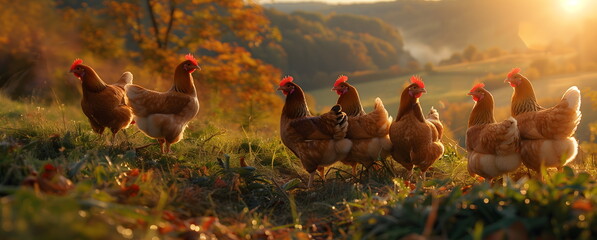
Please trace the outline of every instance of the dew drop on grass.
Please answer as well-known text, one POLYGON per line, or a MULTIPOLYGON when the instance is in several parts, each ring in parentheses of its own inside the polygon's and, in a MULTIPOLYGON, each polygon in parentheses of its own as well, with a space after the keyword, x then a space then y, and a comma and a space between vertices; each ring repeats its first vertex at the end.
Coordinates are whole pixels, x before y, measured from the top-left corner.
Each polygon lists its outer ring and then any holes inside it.
POLYGON ((193 224, 191 224, 190 227, 190 229, 197 232, 201 231, 201 227, 197 225, 193 224))
POLYGON ((81 217, 85 218, 87 215, 87 213, 85 211, 81 210, 79 210, 78 213, 81 217))

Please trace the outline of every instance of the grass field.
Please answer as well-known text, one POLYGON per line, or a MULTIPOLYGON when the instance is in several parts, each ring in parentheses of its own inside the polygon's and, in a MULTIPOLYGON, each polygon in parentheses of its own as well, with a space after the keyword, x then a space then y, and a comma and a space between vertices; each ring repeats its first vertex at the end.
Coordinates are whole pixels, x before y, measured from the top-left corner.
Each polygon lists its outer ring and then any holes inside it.
MULTIPOLYGON (((174 154, 162 155, 156 145, 141 149, 134 149, 152 142, 133 126, 117 137, 116 145, 109 144, 108 136, 100 137, 93 133, 78 106, 55 104, 43 107, 33 101, 15 102, 0 95, 0 132, 0 235, 2 239, 342 239, 418 239, 422 237, 440 239, 519 239, 523 237, 549 239, 589 239, 597 234, 596 210, 597 198, 595 159, 586 158, 559 173, 551 172, 544 182, 519 177, 527 171, 523 168, 515 175, 517 179, 491 185, 467 175, 466 160, 455 141, 445 140, 446 151, 427 174, 426 181, 415 177, 412 182, 405 180, 406 172, 390 158, 379 162, 369 170, 360 169, 358 176, 352 176, 348 167, 336 164, 327 173, 328 180, 324 183, 319 178, 312 189, 305 189, 306 174, 297 158, 280 142, 276 126, 271 126, 270 131, 247 132, 200 117, 191 122, 183 140, 173 146, 174 154), (72 189, 53 194, 39 188, 46 164, 56 166, 59 175, 73 182, 72 189)), ((436 101, 467 101, 465 94, 476 76, 483 75, 484 66, 492 65, 491 71, 502 71, 506 64, 498 61, 474 64, 461 71, 458 66, 438 69, 436 74, 422 74, 427 83, 429 92, 422 101, 427 106, 436 101)), ((401 78, 369 83, 355 83, 367 103, 374 101, 371 92, 377 92, 394 115, 397 101, 392 99, 406 80, 401 78)), ((594 75, 572 75, 543 80, 553 82, 563 78, 584 85, 594 75)), ((552 88, 537 86, 542 91, 553 91, 555 95, 565 87, 563 83, 552 88)), ((509 95, 508 88, 495 90, 496 95, 509 95)), ((335 101, 335 94, 325 91, 331 103, 335 101)), ((318 103, 327 102, 315 93, 318 103)), ((60 178, 53 178, 52 182, 58 185, 60 178)))

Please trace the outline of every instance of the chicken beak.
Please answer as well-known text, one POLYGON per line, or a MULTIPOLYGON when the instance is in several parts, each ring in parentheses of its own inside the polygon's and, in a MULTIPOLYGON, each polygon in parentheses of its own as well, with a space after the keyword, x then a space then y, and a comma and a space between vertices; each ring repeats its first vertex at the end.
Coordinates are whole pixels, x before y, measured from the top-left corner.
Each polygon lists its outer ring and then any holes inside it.
POLYGON ((510 79, 508 78, 507 77, 504 81, 504 83, 510 83, 510 79))
POLYGON ((333 91, 337 91, 341 89, 335 86, 330 90, 333 91))
POLYGON ((421 88, 420 91, 420 92, 424 93, 428 93, 427 92, 425 88, 421 88))
POLYGON ((470 96, 474 95, 473 92, 469 92, 469 93, 466 94, 470 96))
POLYGON ((200 71, 201 69, 202 68, 198 65, 195 65, 192 67, 200 71))

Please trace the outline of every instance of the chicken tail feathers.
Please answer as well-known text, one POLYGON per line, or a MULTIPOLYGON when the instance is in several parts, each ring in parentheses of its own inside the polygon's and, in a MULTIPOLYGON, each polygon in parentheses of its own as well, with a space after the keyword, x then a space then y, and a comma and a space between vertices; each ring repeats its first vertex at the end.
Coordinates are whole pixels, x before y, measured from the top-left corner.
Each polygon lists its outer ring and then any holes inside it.
POLYGON ((436 129, 438 134, 436 138, 441 139, 443 135, 443 126, 439 118, 439 114, 437 110, 433 107, 432 106, 426 120, 430 122, 435 128, 436 129))
POLYGON ((519 136, 518 122, 517 121, 514 117, 510 116, 509 118, 505 120, 506 124, 509 124, 509 128, 508 126, 506 135, 510 137, 511 138, 518 138, 519 136))
POLYGON ((336 117, 336 125, 334 128, 334 139, 337 139, 336 140, 345 138, 348 128, 348 119, 347 115, 343 112, 342 113, 342 109, 340 105, 336 104, 337 105, 333 106, 330 112, 334 113, 336 117))
POLYGON ((439 122, 439 114, 437 110, 432 106, 429 113, 427 118, 429 119, 438 120, 439 122))
POLYGON ((520 136, 517 119, 510 117, 499 124, 503 125, 505 127, 503 132, 504 140, 501 142, 496 150, 499 155, 506 155, 513 152, 517 152, 520 146, 520 136))
POLYGON ((562 102, 564 102, 564 101, 568 103, 568 108, 570 108, 576 111, 579 111, 581 102, 581 96, 578 87, 574 86, 572 86, 565 92, 562 98, 562 102))
POLYGON ((393 119, 389 114, 384 105, 382 101, 378 96, 375 100, 374 105, 374 110, 373 112, 368 114, 373 116, 373 115, 377 116, 376 119, 376 126, 379 126, 379 131, 378 136, 381 137, 387 135, 393 119))
POLYGON ((127 71, 123 73, 118 81, 113 84, 119 86, 120 86, 124 88, 124 86, 128 85, 133 83, 133 75, 132 73, 127 71))
POLYGON ((383 108, 385 111, 385 106, 384 106, 382 101, 378 96, 375 100, 374 107, 374 109, 378 109, 383 108))

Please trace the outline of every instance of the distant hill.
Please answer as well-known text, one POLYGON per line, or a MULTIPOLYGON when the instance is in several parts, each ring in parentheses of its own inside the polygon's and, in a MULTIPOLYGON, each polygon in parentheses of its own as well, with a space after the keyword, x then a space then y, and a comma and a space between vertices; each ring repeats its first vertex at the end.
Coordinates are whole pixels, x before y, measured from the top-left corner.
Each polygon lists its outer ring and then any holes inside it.
POLYGON ((402 36, 396 28, 377 18, 353 14, 323 14, 316 12, 296 11, 289 13, 269 9, 264 12, 270 20, 272 26, 276 28, 282 40, 269 40, 258 47, 249 48, 254 56, 282 70, 284 74, 289 74, 300 80, 302 88, 311 89, 327 86, 341 74, 349 74, 354 75, 359 72, 363 75, 370 73, 386 72, 392 74, 404 73, 418 68, 418 63, 404 48, 402 36))
POLYGON ((444 0, 440 1, 412 0, 398 0, 394 2, 385 2, 370 4, 330 5, 322 3, 289 3, 269 4, 264 6, 288 12, 297 11, 314 11, 327 14, 332 13, 343 14, 347 13, 356 14, 379 18, 398 28, 403 36, 405 48, 421 62, 430 61, 436 63, 440 60, 448 57, 452 52, 459 51, 471 44, 480 49, 496 47, 506 50, 525 50, 528 45, 535 44, 530 40, 537 41, 541 44, 543 39, 559 38, 564 41, 570 40, 573 36, 574 19, 565 18, 560 2, 555 0, 527 0, 523 1, 511 0, 444 0), (530 34, 521 32, 522 28, 531 30, 530 34), (526 35, 533 34, 527 39, 523 39, 526 35))
POLYGON ((274 8, 277 10, 288 13, 299 10, 300 11, 311 11, 320 12, 333 6, 322 2, 310 2, 298 3, 292 2, 290 3, 274 3, 264 4, 262 5, 266 8, 274 8))

